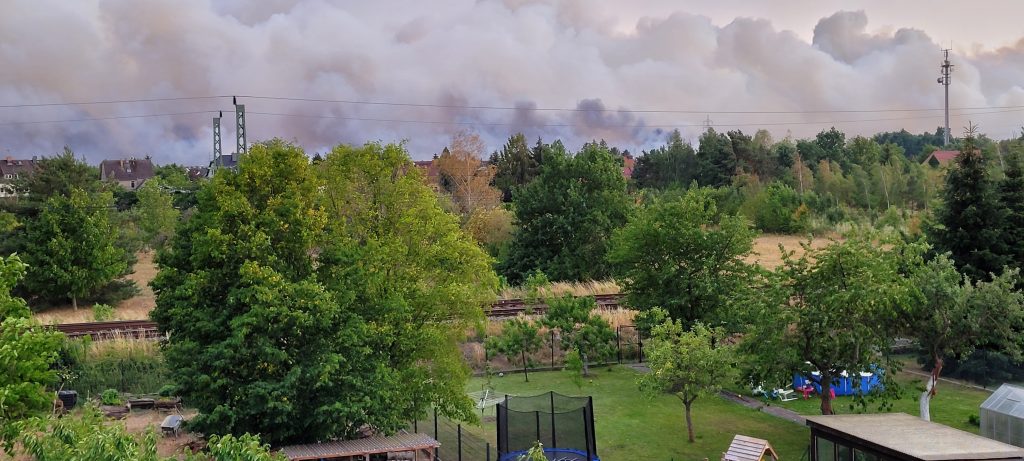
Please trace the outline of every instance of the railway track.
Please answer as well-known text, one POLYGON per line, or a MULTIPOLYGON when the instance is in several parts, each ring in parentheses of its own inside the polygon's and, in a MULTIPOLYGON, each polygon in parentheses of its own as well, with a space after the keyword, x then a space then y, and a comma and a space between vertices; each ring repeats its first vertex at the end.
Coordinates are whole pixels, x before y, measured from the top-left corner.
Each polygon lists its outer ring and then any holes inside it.
MULTIPOLYGON (((62 332, 70 338, 89 336, 96 340, 124 337, 146 339, 157 339, 162 337, 155 322, 144 320, 127 320, 125 321, 114 321, 60 324, 51 326, 55 329, 62 332)), ((530 304, 520 299, 497 300, 486 314, 491 318, 500 318, 515 317, 522 313, 530 312, 540 314, 545 312, 548 307, 544 304, 530 304)), ((599 308, 614 309, 619 307, 624 295, 620 294, 594 295, 599 308)))

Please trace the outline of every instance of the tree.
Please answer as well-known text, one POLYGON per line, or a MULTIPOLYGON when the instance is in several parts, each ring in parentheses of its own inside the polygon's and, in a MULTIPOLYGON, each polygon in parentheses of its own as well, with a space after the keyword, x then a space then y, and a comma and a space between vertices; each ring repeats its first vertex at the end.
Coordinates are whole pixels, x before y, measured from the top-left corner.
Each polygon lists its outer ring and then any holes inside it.
POLYGON ((453 136, 450 146, 436 160, 442 181, 450 194, 456 208, 465 221, 475 210, 495 208, 500 202, 501 192, 489 186, 496 172, 493 166, 483 164, 481 157, 484 146, 478 135, 465 131, 461 131, 453 136))
POLYGON ((648 392, 669 393, 679 398, 683 403, 689 443, 696 442, 691 412, 693 403, 701 396, 715 395, 724 386, 734 382, 737 362, 733 346, 726 344, 723 331, 712 330, 698 322, 688 332, 681 321, 669 320, 653 328, 653 337, 647 347, 646 355, 651 372, 640 376, 640 387, 648 392))
POLYGON ((133 209, 135 220, 147 245, 151 248, 161 248, 172 235, 180 215, 179 211, 174 208, 173 199, 170 193, 162 189, 163 183, 161 179, 153 178, 144 183, 137 191, 138 203, 133 209))
POLYGON ((16 431, 14 422, 49 409, 52 401, 52 395, 46 388, 56 381, 56 375, 52 368, 57 359, 58 353, 63 341, 63 334, 44 328, 36 321, 32 319, 30 310, 24 300, 11 295, 11 290, 24 275, 26 267, 15 254, 6 258, 0 257, 0 369, 5 370, 0 375, 0 440, 10 450, 16 431))
POLYGON ((673 130, 669 135, 665 145, 642 154, 637 160, 633 171, 632 178, 638 188, 667 189, 673 187, 685 187, 697 178, 699 172, 696 154, 691 146, 684 142, 678 130, 673 130))
POLYGON ((1003 234, 1005 227, 1006 209, 1000 205, 997 190, 987 170, 984 159, 976 147, 976 139, 973 126, 967 132, 955 167, 947 173, 942 203, 935 213, 935 224, 927 229, 927 234, 937 253, 949 252, 959 271, 973 280, 986 280, 992 274, 1002 273, 1003 267, 1011 262, 1009 256, 1010 252, 1003 234))
POLYGON ((744 287, 749 277, 749 268, 743 259, 751 250, 755 233, 745 219, 737 215, 723 215, 718 212, 712 191, 705 188, 696 188, 679 195, 655 199, 638 210, 625 226, 615 232, 608 258, 616 278, 628 295, 629 304, 643 311, 658 307, 666 309, 672 317, 688 324, 698 320, 708 320, 726 304, 730 294, 744 287))
POLYGON ((535 352, 539 349, 543 342, 537 326, 527 318, 515 318, 504 322, 501 336, 488 338, 488 349, 506 356, 511 362, 519 356, 523 369, 525 381, 529 383, 528 374, 528 360, 527 355, 535 352))
POLYGON ((971 283, 969 279, 960 275, 947 255, 943 254, 925 264, 914 273, 913 282, 918 294, 908 313, 908 334, 915 337, 932 362, 931 375, 919 400, 921 419, 930 420, 930 399, 937 394, 937 386, 946 358, 965 358, 978 346, 995 347, 1016 360, 1021 359, 1021 349, 1018 339, 1024 327, 1024 296, 1013 287, 1018 274, 1017 270, 1007 271, 988 282, 971 283))
POLYGON ((999 200, 1006 213, 1003 232, 1003 238, 1009 252, 1010 259, 1007 263, 1019 269, 1024 268, 1024 168, 1019 150, 1012 150, 1006 161, 1007 165, 1004 177, 998 186, 999 200))
POLYGON ((539 176, 524 187, 517 189, 513 196, 517 228, 514 232, 508 256, 500 265, 511 283, 517 283, 528 273, 534 270, 541 270, 554 280, 580 280, 605 278, 609 272, 605 257, 612 231, 624 223, 630 207, 630 200, 618 160, 607 149, 590 143, 574 156, 570 156, 558 147, 547 153, 539 176))
POLYGON ((68 196, 76 189, 88 192, 96 192, 101 189, 100 174, 97 168, 89 165, 77 158, 69 147, 65 147, 63 152, 53 157, 44 157, 36 161, 34 173, 21 179, 16 185, 18 190, 27 194, 30 202, 41 204, 51 197, 57 195, 68 196))
MULTIPOLYGON (((760 316, 741 345, 753 357, 755 381, 788 381, 797 372, 820 384, 824 390, 844 371, 851 373, 871 370, 882 377, 886 393, 896 390, 891 371, 899 364, 888 355, 892 339, 898 334, 897 326, 912 298, 912 286, 904 273, 906 269, 920 263, 921 247, 894 241, 880 240, 871 235, 852 235, 846 240, 818 250, 805 245, 806 252, 796 260, 791 253, 784 255, 784 265, 776 270, 774 281, 761 290, 760 316), (811 375, 815 371, 820 372, 820 379, 811 375)), ((822 414, 833 414, 830 392, 820 392, 822 414)), ((882 395, 883 403, 892 395, 882 395)))
MULTIPOLYGON (((540 164, 539 159, 527 145, 525 137, 521 132, 511 136, 501 150, 492 154, 489 163, 496 168, 491 184, 502 192, 502 200, 509 203, 512 199, 513 190, 530 182, 539 172, 540 164)), ((542 144, 538 139, 538 145, 542 144)))
POLYGON ((327 155, 317 171, 325 185, 321 202, 328 216, 327 241, 319 255, 317 276, 334 296, 351 300, 354 311, 372 333, 362 339, 375 361, 386 363, 370 397, 383 401, 387 408, 375 408, 373 426, 390 430, 402 429, 411 417, 424 416, 431 405, 443 415, 456 419, 473 422, 476 414, 471 400, 464 393, 470 374, 459 347, 469 330, 484 319, 483 310, 495 299, 498 282, 489 257, 458 227, 458 219, 440 209, 434 193, 423 183, 420 171, 411 167, 404 145, 371 143, 360 147, 338 146, 327 155))
POLYGON ((30 267, 24 284, 30 292, 52 299, 70 299, 76 310, 78 305, 78 299, 92 294, 128 270, 128 256, 125 251, 117 246, 117 231, 109 224, 109 215, 114 201, 109 193, 90 193, 74 188, 68 195, 54 195, 46 201, 38 217, 26 224, 27 241, 25 259, 30 267))
POLYGON ((738 161, 733 149, 732 140, 725 134, 718 133, 712 128, 710 128, 700 136, 697 154, 700 170, 699 181, 702 186, 717 187, 727 186, 732 182, 732 178, 736 173, 738 161))
POLYGON ((841 165, 846 165, 848 161, 845 151, 846 143, 845 134, 833 127, 828 130, 823 130, 816 135, 814 142, 820 149, 825 159, 839 163, 841 165))
POLYGON ((182 394, 201 412, 190 424, 206 434, 258 434, 269 443, 301 442, 351 437, 365 424, 387 434, 403 428, 410 417, 421 417, 431 405, 448 417, 471 421, 475 416, 471 400, 463 393, 470 374, 457 347, 468 329, 483 318, 482 307, 493 299, 497 283, 489 258, 458 227, 457 219, 441 210, 433 192, 426 186, 401 145, 337 146, 318 165, 312 167, 301 148, 276 140, 254 146, 240 162, 238 171, 223 171, 200 190, 195 212, 158 256, 161 271, 153 282, 158 305, 151 315, 163 331, 173 332, 164 353, 182 394))
POLYGON ((575 297, 569 294, 559 298, 551 298, 547 300, 548 310, 540 321, 541 325, 557 331, 565 348, 577 351, 583 363, 583 376, 589 376, 589 369, 588 364, 591 359, 605 359, 611 351, 611 341, 615 339, 615 334, 608 322, 594 312, 597 305, 592 297, 575 297))
POLYGON ((753 213, 757 228, 762 231, 772 233, 795 234, 807 231, 809 212, 808 207, 802 203, 802 198, 798 192, 784 183, 776 181, 769 184, 759 195, 756 208, 753 213))
POLYGON ((180 165, 172 163, 171 164, 155 166, 154 171, 155 179, 159 179, 161 184, 169 188, 182 189, 192 188, 192 183, 189 179, 186 169, 180 165))

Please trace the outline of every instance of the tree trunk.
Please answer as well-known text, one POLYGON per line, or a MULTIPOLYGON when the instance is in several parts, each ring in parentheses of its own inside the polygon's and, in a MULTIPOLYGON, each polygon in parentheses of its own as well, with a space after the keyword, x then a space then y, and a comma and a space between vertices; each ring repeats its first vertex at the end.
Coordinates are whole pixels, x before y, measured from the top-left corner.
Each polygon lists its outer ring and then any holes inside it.
POLYGON ((820 408, 822 415, 830 415, 835 414, 832 407, 831 386, 832 376, 822 372, 820 386, 821 392, 819 392, 821 401, 820 408))
POLYGON ((529 382, 528 374, 527 361, 525 354, 525 349, 521 349, 521 354, 525 379, 526 382, 529 382))
POLYGON ((937 394, 937 385, 943 364, 942 358, 935 355, 933 355, 934 363, 933 369, 927 383, 925 391, 921 395, 919 402, 919 410, 920 418, 927 421, 930 421, 930 399, 937 394))
POLYGON ((695 436, 692 422, 691 413, 691 408, 692 402, 684 402, 685 414, 685 418, 687 426, 688 434, 688 440, 691 444, 695 442, 695 436))
POLYGON ((78 310, 77 299, 77 297, 73 295, 72 298, 72 302, 73 308, 76 312, 78 310))

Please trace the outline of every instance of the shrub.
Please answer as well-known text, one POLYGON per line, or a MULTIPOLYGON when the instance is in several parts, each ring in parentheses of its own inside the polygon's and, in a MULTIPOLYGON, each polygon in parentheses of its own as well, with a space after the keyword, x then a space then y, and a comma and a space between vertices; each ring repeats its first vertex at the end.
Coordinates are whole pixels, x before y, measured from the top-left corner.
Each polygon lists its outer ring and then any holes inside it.
POLYGON ((98 322, 102 322, 107 321, 113 319, 114 315, 114 308, 106 304, 98 303, 93 305, 93 314, 94 320, 98 322))
POLYGON ((120 405, 124 403, 120 395, 116 389, 107 389, 102 392, 101 397, 101 403, 104 405, 120 405))
POLYGON ((161 397, 172 397, 176 395, 177 391, 177 386, 172 384, 168 384, 163 386, 159 389, 158 394, 161 397))
POLYGON ((969 415, 968 420, 967 419, 968 424, 972 425, 976 427, 980 427, 980 419, 979 414, 975 413, 969 415))
POLYGON ((761 203, 754 212, 754 221, 757 228, 764 232, 789 234, 806 232, 808 227, 809 211, 808 207, 802 203, 799 194, 786 184, 779 182, 773 182, 767 186, 760 196, 761 203))
POLYGON ((155 393, 171 380, 157 341, 129 338, 117 338, 96 342, 86 342, 79 340, 72 340, 67 348, 67 364, 69 375, 65 388, 74 389, 84 396, 96 395, 106 389, 112 388, 122 392, 136 394, 155 393))

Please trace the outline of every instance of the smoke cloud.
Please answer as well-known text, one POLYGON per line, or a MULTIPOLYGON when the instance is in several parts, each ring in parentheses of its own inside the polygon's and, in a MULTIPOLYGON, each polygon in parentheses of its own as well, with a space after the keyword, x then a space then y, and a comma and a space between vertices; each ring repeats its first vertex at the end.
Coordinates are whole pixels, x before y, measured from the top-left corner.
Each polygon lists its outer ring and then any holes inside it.
MULTIPOLYGON (((940 108, 943 89, 937 84, 940 43, 916 28, 872 29, 864 11, 839 11, 818 21, 810 41, 765 19, 740 17, 721 25, 700 14, 681 11, 644 16, 623 28, 613 12, 583 1, 507 0, 460 0, 372 2, 273 0, 165 0, 141 3, 129 0, 15 0, 6 2, 0 20, 0 105, 240 95, 246 107, 249 141, 277 137, 298 140, 311 154, 339 143, 406 140, 414 158, 425 159, 440 151, 454 132, 468 128, 479 132, 493 150, 511 134, 522 131, 530 140, 562 138, 571 149, 595 138, 635 151, 661 143, 665 132, 678 127, 688 139, 696 139, 707 118, 719 130, 768 128, 776 136, 809 136, 833 125, 853 135, 888 130, 932 131, 942 123, 941 112, 715 113, 725 111, 823 111, 940 108)), ((211 118, 223 109, 225 152, 234 150, 234 121, 230 96, 216 98, 85 105, 0 108, 0 156, 51 155, 67 144, 94 163, 103 158, 152 155, 157 162, 207 163, 212 145, 211 118)), ((1024 39, 1002 48, 975 47, 955 52, 951 107, 1024 106, 1024 39)), ((955 133, 971 119, 993 138, 1006 137, 1020 125, 1022 109, 955 110, 952 123, 955 133)))

